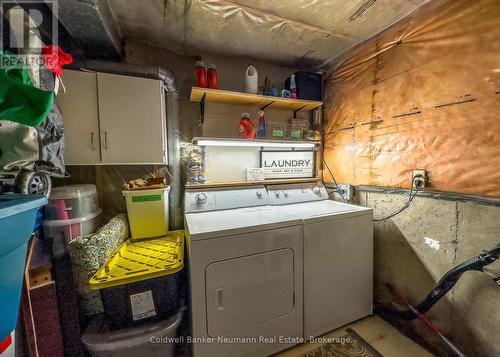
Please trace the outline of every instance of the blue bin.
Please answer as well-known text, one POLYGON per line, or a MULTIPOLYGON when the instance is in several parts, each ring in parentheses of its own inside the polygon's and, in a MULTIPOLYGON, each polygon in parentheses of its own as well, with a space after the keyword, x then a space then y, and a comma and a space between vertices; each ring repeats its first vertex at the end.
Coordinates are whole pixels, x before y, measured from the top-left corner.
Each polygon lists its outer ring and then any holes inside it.
POLYGON ((15 329, 18 313, 24 273, 28 242, 31 236, 35 222, 37 209, 47 203, 46 197, 33 195, 9 194, 0 195, 0 341, 3 341, 15 329))

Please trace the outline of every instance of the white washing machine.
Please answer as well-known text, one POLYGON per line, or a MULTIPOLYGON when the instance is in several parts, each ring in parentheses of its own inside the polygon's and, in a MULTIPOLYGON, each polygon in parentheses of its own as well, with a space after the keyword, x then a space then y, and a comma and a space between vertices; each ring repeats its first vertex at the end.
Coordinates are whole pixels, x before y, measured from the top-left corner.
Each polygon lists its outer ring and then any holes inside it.
POLYGON ((306 339, 312 336, 318 336, 372 313, 373 289, 373 209, 329 200, 327 192, 322 183, 316 184, 298 184, 268 187, 271 205, 280 206, 290 215, 303 220, 304 228, 304 335, 306 339))
POLYGON ((282 207, 269 205, 269 195, 264 187, 239 188, 204 191, 195 190, 185 192, 185 219, 189 260, 192 316, 193 352, 195 357, 252 356, 266 356, 296 344, 292 340, 303 337, 303 225, 302 220, 289 214, 282 207), (289 337, 288 341, 278 340, 289 337))

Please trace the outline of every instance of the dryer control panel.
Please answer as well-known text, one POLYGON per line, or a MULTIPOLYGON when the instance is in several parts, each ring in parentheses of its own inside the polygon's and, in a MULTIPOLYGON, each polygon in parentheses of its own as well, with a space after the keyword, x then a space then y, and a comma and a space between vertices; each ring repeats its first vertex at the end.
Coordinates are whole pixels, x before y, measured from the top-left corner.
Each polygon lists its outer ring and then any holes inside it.
POLYGON ((200 190, 194 190, 186 191, 185 196, 185 213, 215 211, 247 207, 251 207, 269 205, 270 203, 268 193, 263 186, 258 186, 256 187, 248 187, 224 189, 216 189, 204 191, 200 190))
POLYGON ((294 184, 286 185, 268 186, 267 188, 271 205, 281 205, 299 203, 317 201, 325 200, 329 198, 326 188, 324 186, 320 181, 316 183, 308 184, 294 184))

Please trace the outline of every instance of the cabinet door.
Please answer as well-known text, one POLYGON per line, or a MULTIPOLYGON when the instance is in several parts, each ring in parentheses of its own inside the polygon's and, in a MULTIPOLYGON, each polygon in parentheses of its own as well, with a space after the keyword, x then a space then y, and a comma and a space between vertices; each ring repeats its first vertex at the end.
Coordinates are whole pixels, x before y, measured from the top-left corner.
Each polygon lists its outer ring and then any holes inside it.
POLYGON ((100 154, 99 131, 98 109, 97 92, 97 74, 78 71, 65 70, 62 78, 66 90, 65 94, 61 89, 57 97, 63 114, 63 120, 65 131, 65 150, 64 157, 66 165, 92 165, 99 164, 101 160, 100 154))
POLYGON ((166 163, 166 126, 163 87, 161 81, 141 78, 102 73, 98 73, 98 89, 102 163, 107 164, 161 164, 166 163))

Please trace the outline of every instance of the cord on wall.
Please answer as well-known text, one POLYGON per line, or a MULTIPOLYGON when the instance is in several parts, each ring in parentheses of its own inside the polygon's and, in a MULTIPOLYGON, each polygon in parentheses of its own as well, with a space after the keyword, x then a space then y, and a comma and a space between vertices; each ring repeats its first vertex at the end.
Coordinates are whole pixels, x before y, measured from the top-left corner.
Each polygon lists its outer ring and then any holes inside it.
POLYGON ((323 156, 323 163, 327 169, 333 180, 335 186, 333 190, 329 194, 330 198, 334 193, 338 193, 341 198, 344 202, 348 202, 348 201, 344 196, 333 174, 326 161, 323 156))
POLYGON ((405 205, 399 209, 392 213, 386 217, 377 219, 373 219, 373 221, 378 222, 387 220, 394 217, 402 212, 408 208, 415 197, 419 191, 419 186, 418 184, 414 185, 415 181, 419 179, 418 177, 414 177, 412 181, 409 198, 405 205), (413 193, 413 189, 415 186, 415 193, 413 193))

